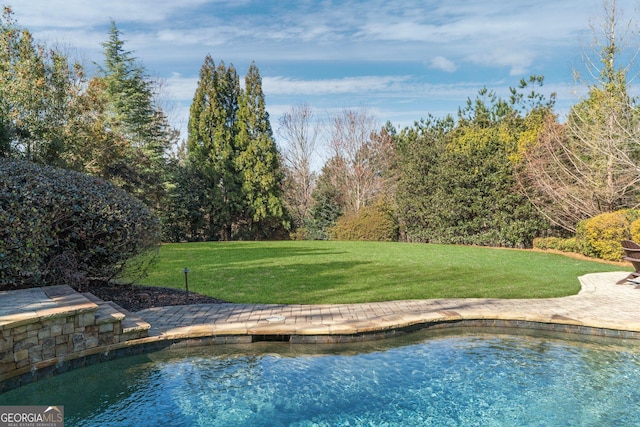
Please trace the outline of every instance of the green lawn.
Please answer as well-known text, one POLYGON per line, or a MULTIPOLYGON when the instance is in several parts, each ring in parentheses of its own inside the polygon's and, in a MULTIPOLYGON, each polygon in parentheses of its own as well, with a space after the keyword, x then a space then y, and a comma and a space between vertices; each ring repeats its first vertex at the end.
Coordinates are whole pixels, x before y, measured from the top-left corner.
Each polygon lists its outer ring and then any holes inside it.
POLYGON ((236 303, 303 303, 308 304, 365 302, 390 300, 471 297, 516 298, 536 298, 555 297, 576 294, 580 288, 578 276, 592 272, 621 271, 627 268, 593 261, 579 260, 557 254, 478 247, 397 243, 318 241, 281 241, 277 242, 223 242, 166 244, 161 247, 159 261, 141 284, 185 289, 183 268, 189 268, 189 290, 236 303))

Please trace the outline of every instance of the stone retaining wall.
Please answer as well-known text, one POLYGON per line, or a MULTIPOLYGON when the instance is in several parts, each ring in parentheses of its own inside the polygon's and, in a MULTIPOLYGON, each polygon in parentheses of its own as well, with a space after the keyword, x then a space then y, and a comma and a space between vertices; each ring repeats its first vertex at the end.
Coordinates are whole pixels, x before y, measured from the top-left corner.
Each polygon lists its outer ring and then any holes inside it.
POLYGON ((84 351, 89 348, 97 347, 101 341, 114 341, 113 324, 96 325, 95 318, 95 311, 53 318, 5 329, 0 332, 0 376, 21 368, 55 358, 63 358, 68 354, 84 351))
POLYGON ((146 336, 146 329, 123 328, 123 322, 126 316, 111 304, 103 302, 90 295, 79 294, 67 286, 54 286, 49 288, 29 289, 0 293, 0 385, 13 377, 24 377, 26 373, 40 376, 39 372, 49 367, 60 366, 72 360, 97 353, 108 347, 146 336))

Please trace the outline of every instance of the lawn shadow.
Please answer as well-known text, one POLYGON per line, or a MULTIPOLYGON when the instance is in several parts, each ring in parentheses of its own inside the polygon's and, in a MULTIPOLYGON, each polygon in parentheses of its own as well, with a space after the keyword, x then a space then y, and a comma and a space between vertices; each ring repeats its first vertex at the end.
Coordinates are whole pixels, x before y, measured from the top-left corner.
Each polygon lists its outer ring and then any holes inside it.
MULTIPOLYGON (((316 298, 320 294, 330 294, 340 292, 340 288, 348 287, 359 268, 371 263, 367 261, 329 261, 321 262, 289 264, 278 268, 232 263, 217 266, 211 273, 209 281, 205 279, 205 283, 200 284, 207 288, 205 293, 232 302, 269 303, 292 303, 311 298, 316 298)), ((194 286, 195 291, 199 290, 194 286)))
POLYGON ((330 255, 338 255, 348 253, 345 251, 337 251, 333 248, 314 248, 307 246, 299 246, 295 245, 289 246, 284 246, 280 244, 276 246, 265 246, 264 241, 257 244, 250 242, 221 242, 213 244, 209 243, 207 247, 197 249, 218 254, 210 254, 214 256, 218 255, 220 260, 231 263, 240 263, 297 256, 330 255))

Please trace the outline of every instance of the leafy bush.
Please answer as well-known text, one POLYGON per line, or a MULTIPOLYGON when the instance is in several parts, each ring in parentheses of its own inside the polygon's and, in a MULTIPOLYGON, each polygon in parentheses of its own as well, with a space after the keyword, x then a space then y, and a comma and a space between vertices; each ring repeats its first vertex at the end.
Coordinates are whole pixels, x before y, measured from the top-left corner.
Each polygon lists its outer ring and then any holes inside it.
POLYGON ((537 249, 548 250, 548 249, 561 251, 564 252, 573 252, 578 253, 579 251, 578 243, 575 237, 570 238, 550 237, 546 237, 544 238, 538 238, 534 239, 533 243, 533 247, 537 249))
POLYGON ((535 238, 533 241, 533 248, 536 249, 546 250, 549 249, 556 249, 552 246, 554 246, 554 239, 558 239, 554 237, 545 237, 543 238, 535 238))
POLYGON ((632 238, 632 223, 636 222, 640 217, 640 211, 632 209, 624 209, 619 211, 604 213, 578 223, 576 234, 576 239, 581 253, 588 256, 609 260, 620 260, 623 254, 621 242, 623 240, 632 238))
POLYGON ((301 227, 300 227, 289 233, 289 238, 292 240, 311 240, 310 234, 308 229, 301 227))
POLYGON ((392 209, 387 202, 381 201, 374 205, 364 207, 356 213, 345 215, 339 218, 335 226, 331 228, 330 233, 331 238, 337 240, 356 240, 379 241, 398 241, 399 228, 392 209))
POLYGON ((0 159, 0 283, 18 287, 48 285, 64 283, 77 287, 90 280, 107 280, 119 277, 125 270, 133 279, 143 275, 158 246, 160 235, 159 221, 143 203, 105 181, 82 174, 52 167, 37 165, 29 162, 0 159))
POLYGON ((640 242, 640 219, 635 219, 630 225, 630 230, 631 240, 635 241, 636 242, 640 242))

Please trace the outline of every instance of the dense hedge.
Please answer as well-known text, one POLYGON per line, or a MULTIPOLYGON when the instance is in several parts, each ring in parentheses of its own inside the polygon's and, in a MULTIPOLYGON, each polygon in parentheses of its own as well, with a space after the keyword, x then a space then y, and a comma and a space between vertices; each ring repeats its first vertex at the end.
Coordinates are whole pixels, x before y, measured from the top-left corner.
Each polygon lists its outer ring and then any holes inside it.
POLYGON ((0 284, 7 286, 35 286, 65 283, 78 287, 90 280, 107 280, 118 277, 125 271, 134 276, 142 275, 160 241, 160 228, 158 219, 143 203, 105 181, 82 174, 52 167, 37 165, 29 162, 0 159, 0 284))
POLYGON ((362 208, 356 213, 345 215, 339 218, 335 226, 330 229, 330 238, 336 240, 355 240, 378 241, 397 241, 399 234, 399 227, 393 211, 389 204, 384 202, 380 202, 376 204, 362 208))
POLYGON ((573 252, 578 253, 580 252, 577 241, 575 237, 570 238, 550 237, 545 237, 543 238, 535 238, 533 241, 533 247, 537 249, 548 250, 550 249, 565 252, 573 252))

